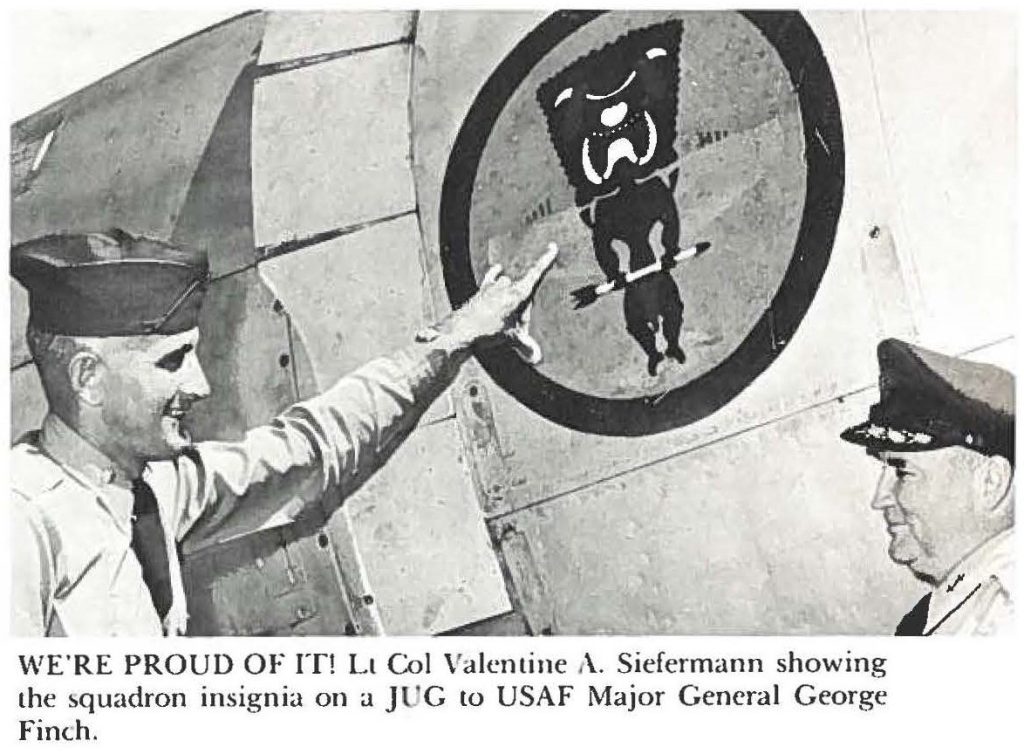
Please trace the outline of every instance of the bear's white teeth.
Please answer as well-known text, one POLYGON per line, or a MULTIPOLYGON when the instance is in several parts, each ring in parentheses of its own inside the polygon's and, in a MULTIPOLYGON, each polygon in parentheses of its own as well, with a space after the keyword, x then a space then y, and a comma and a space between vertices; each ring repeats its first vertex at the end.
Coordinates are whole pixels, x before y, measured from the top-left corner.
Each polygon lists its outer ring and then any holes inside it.
POLYGON ((646 110, 644 113, 648 128, 648 149, 644 156, 639 160, 638 164, 642 166, 648 162, 653 156, 657 146, 657 132, 652 118, 646 110))
POLYGON ((597 173, 592 164, 590 157, 590 145, 589 138, 585 138, 583 143, 582 154, 582 161, 584 172, 589 181, 599 186, 603 181, 602 177, 597 173))

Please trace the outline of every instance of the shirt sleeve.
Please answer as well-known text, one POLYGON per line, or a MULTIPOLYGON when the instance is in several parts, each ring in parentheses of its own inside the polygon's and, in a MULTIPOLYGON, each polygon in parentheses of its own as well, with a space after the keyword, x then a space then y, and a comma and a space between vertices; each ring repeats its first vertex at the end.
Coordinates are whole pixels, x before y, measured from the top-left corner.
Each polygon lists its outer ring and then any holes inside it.
POLYGON ((11 510, 12 583, 11 602, 12 635, 27 637, 38 637, 47 635, 52 610, 55 573, 53 557, 43 522, 32 511, 29 504, 16 495, 11 510))
POLYGON ((418 422, 423 413, 450 382, 462 358, 440 347, 415 346, 392 356, 375 360, 344 378, 320 395, 292 406, 267 425, 252 429, 238 442, 201 442, 172 464, 151 469, 151 484, 169 490, 176 536, 188 552, 254 532, 311 517, 322 522, 387 460, 418 422))

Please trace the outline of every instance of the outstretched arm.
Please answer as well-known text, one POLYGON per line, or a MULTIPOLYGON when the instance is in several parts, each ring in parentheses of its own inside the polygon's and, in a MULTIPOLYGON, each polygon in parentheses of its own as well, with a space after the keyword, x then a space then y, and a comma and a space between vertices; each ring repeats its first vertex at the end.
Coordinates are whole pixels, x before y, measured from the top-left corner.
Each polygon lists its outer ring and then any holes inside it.
POLYGON ((191 550, 307 517, 322 519, 330 514, 392 455, 436 397, 447 387, 474 345, 502 338, 515 328, 555 257, 548 252, 521 280, 513 281, 498 272, 490 272, 477 295, 434 328, 437 334, 427 343, 418 343, 389 357, 378 358, 344 378, 322 394, 292 406, 267 425, 250 430, 239 442, 204 442, 173 463, 152 464, 149 482, 173 502, 177 538, 188 537, 187 548, 191 550))

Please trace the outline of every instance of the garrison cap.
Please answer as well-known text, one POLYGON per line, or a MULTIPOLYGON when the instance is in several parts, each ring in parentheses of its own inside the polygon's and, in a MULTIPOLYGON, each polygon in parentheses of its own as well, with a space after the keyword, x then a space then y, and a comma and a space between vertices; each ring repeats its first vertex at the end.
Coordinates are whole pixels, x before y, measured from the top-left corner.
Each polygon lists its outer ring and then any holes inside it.
POLYGON ((13 246, 11 250, 11 273, 29 291, 30 323, 42 330, 57 334, 101 337, 177 333, 195 328, 209 274, 206 254, 117 229, 102 232, 48 235, 13 246))
POLYGON ((871 452, 888 451, 924 451, 953 446, 961 446, 988 455, 1001 455, 1014 462, 1015 387, 1013 374, 995 366, 946 356, 894 339, 886 339, 878 347, 880 402, 870 408, 868 421, 846 429, 840 436, 846 441, 864 446, 871 452))

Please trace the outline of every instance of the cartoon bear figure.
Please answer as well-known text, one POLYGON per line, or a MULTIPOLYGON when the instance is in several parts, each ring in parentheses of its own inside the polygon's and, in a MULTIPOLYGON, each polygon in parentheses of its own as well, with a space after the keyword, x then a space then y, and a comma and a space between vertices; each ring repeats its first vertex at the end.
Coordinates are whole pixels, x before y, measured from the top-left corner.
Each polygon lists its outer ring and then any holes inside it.
POLYGON ((668 271, 679 248, 679 221, 673 193, 678 176, 678 157, 675 147, 679 72, 678 55, 683 22, 671 21, 632 31, 572 63, 538 87, 537 97, 546 118, 549 132, 564 171, 575 190, 575 201, 583 221, 590 227, 597 263, 608 280, 624 290, 624 309, 627 331, 639 344, 648 358, 648 373, 653 376, 664 357, 657 348, 656 337, 660 325, 667 344, 665 354, 681 363, 686 359, 679 342, 683 318, 683 305, 677 285, 668 271), (629 271, 638 270, 658 262, 648 238, 656 224, 661 223, 661 240, 664 251, 662 270, 627 284, 613 241, 621 241, 629 248, 629 271))

